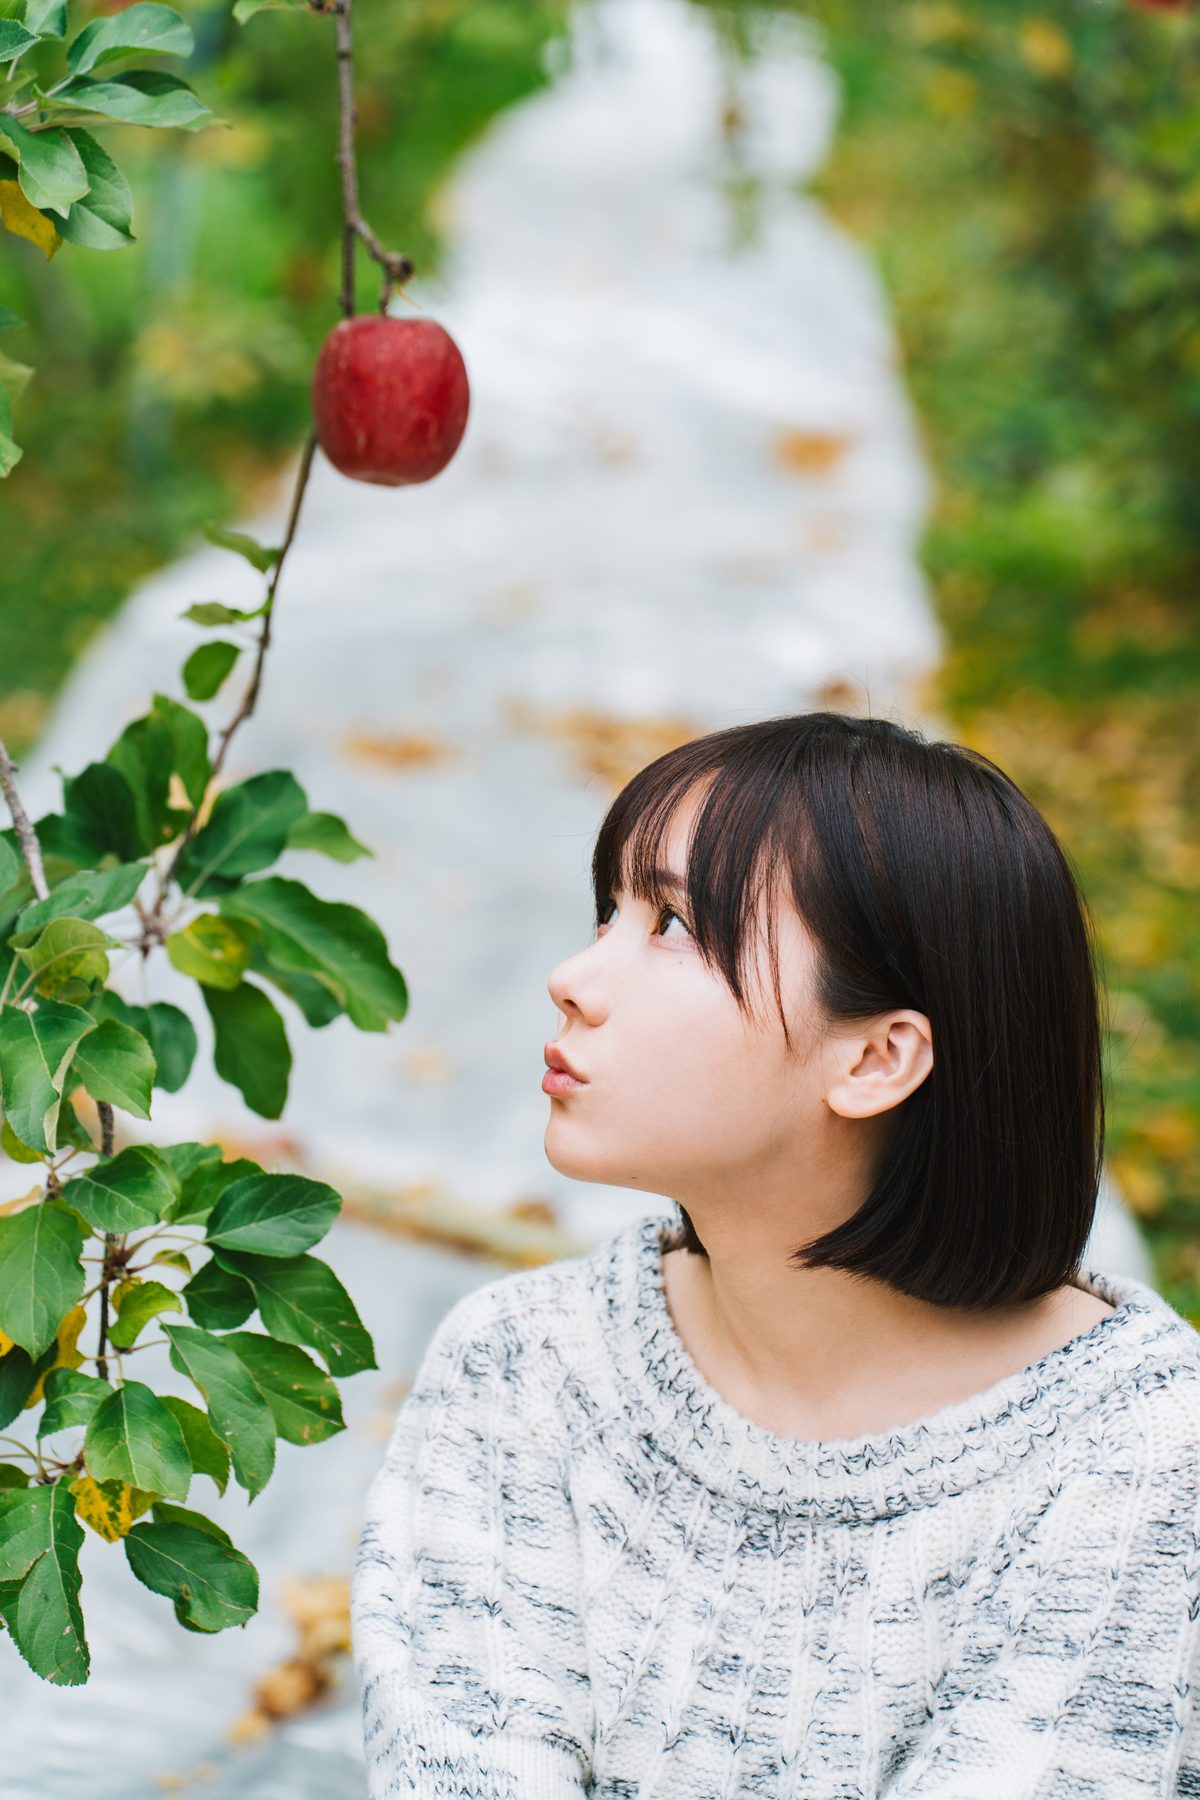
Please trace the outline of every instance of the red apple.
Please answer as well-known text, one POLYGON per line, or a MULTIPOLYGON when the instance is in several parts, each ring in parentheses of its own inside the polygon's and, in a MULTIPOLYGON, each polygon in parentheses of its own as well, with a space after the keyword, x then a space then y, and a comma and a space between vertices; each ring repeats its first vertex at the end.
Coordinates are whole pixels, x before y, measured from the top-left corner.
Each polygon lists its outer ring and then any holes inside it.
POLYGON ((364 313, 341 320, 328 334, 318 354, 312 380, 312 404, 317 437, 324 454, 341 473, 353 479, 392 486, 425 482, 441 472, 457 450, 465 429, 470 399, 467 371, 460 350, 445 329, 431 319, 364 313))

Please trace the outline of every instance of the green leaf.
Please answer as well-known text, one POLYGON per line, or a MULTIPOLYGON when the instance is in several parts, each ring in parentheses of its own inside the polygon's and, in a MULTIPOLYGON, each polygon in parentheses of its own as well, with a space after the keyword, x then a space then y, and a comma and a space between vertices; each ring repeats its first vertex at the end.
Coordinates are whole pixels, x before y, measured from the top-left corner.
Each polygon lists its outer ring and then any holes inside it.
POLYGON ((21 881, 26 868, 17 852, 5 837, 0 837, 0 895, 6 895, 10 887, 16 887, 21 881))
POLYGON ((155 1072, 155 1058, 149 1043, 139 1032, 112 1019, 104 1019, 76 1050, 74 1066, 86 1091, 97 1101, 107 1101, 140 1118, 149 1118, 151 1095, 155 1072))
POLYGON ((0 1328, 33 1358, 38 1358, 54 1341, 65 1314, 77 1303, 84 1287, 84 1272, 80 1260, 84 1235, 68 1207, 56 1200, 43 1200, 0 1220, 0 1328))
POLYGON ((179 972, 206 986, 231 989, 239 985, 250 961, 250 934, 245 927, 214 913, 196 915, 183 927, 166 938, 165 945, 168 959, 179 972))
POLYGON ((245 1277, 254 1289, 258 1309, 268 1333, 287 1342, 311 1346, 323 1357, 331 1375, 346 1375, 377 1367, 373 1343, 341 1281, 327 1264, 308 1253, 291 1258, 275 1258, 214 1248, 214 1256, 224 1266, 245 1277))
POLYGON ((228 881, 268 867, 283 853, 291 826, 308 811, 305 792, 290 771, 271 769, 219 792, 208 820, 184 850, 174 876, 186 893, 205 897, 214 890, 208 885, 212 876, 221 877, 220 892, 228 881))
POLYGON ((163 1396, 163 1403, 176 1419, 184 1437, 194 1473, 206 1475, 212 1479, 220 1495, 225 1495, 230 1465, 229 1450, 213 1430, 205 1412, 178 1396, 163 1396))
POLYGON ((88 192, 89 176, 78 149, 64 131, 58 129, 33 131, 9 114, 0 112, 0 147, 7 148, 19 163, 19 186, 31 205, 39 210, 50 210, 65 217, 73 202, 88 192))
POLYGON ((30 1472, 14 1464, 0 1462, 0 1490, 22 1487, 28 1487, 30 1479, 30 1472))
POLYGON ((20 1581, 20 1593, 4 1595, 4 1616, 18 1650, 35 1673, 56 1685, 82 1685, 88 1678, 90 1660, 79 1599, 81 1581, 77 1558, 85 1534, 75 1515, 75 1499, 64 1480, 46 1485, 0 1492, 0 1582, 20 1581))
POLYGON ((280 990, 300 1009, 309 1025, 320 1028, 341 1015, 343 1009, 336 993, 320 979, 314 976, 277 968, 269 959, 259 932, 251 945, 251 970, 280 990))
POLYGON ((211 1153, 182 1175, 182 1192, 179 1200, 166 1216, 167 1222, 182 1224, 204 1223, 220 1195, 229 1184, 245 1175, 260 1171, 260 1166, 248 1158, 236 1158, 222 1162, 220 1146, 184 1146, 173 1147, 177 1150, 193 1149, 211 1153))
POLYGON ((11 401, 6 390, 0 387, 0 478, 7 476, 23 455, 22 449, 16 444, 11 435, 13 425, 11 401))
POLYGON ((25 327, 26 321, 11 309, 6 306, 0 305, 0 330, 19 328, 25 327))
POLYGON ((15 402, 20 399, 34 373, 33 367, 17 361, 0 352, 0 382, 10 399, 15 402))
POLYGON ((0 1010, 0 1081, 4 1110, 20 1140, 34 1150, 56 1152, 58 1117, 67 1068, 82 1039, 98 1029, 92 1016, 80 1007, 56 1000, 44 1000, 32 1014, 19 1006, 5 1004, 0 1010))
POLYGON ((64 1000, 82 1004, 96 985, 106 982, 109 972, 108 947, 123 947, 95 922, 63 916, 31 929, 13 934, 9 942, 28 971, 39 976, 34 991, 43 998, 64 1000))
POLYGON ((172 1599, 181 1622, 212 1632, 246 1624, 258 1609, 258 1577, 254 1566, 243 1553, 208 1530, 181 1522, 159 1523, 140 1522, 122 1539, 131 1570, 144 1585, 172 1599))
POLYGON ((142 1035, 150 1045, 155 1061, 154 1085, 166 1092, 176 1092, 184 1085, 193 1064, 198 1048, 195 1028, 188 1014, 169 1002, 152 1002, 149 1006, 131 1005, 109 988, 104 988, 88 1008, 98 1020, 113 1018, 142 1035))
POLYGON ((67 28, 67 15, 66 0, 26 0, 25 13, 25 26, 42 37, 61 39, 65 37, 67 28))
POLYGON ((154 847, 140 829, 133 791, 124 773, 110 762, 94 762, 73 777, 63 779, 64 820, 74 831, 73 849, 84 852, 89 862, 97 862, 106 854, 115 854, 121 863, 132 863, 144 852, 154 847))
POLYGON ((185 1524, 206 1533, 225 1545, 232 1545, 232 1539, 217 1522, 196 1511, 166 1501, 155 1501, 153 1509, 154 1522, 185 1524))
POLYGON ((191 1276, 193 1272, 192 1265, 185 1251, 173 1248, 163 1248, 154 1253, 149 1259, 151 1264, 160 1264, 180 1270, 191 1276))
POLYGON ((94 19, 81 30, 68 47, 66 55, 68 69, 73 73, 83 74, 100 64, 136 51, 189 57, 194 49, 194 37, 190 27, 172 8, 147 0, 138 0, 120 12, 94 19))
MULTIPOLYGON (((68 818, 61 814, 47 813, 35 822, 35 830, 41 845, 48 886, 52 890, 68 879, 96 868, 104 858, 78 820, 68 818)), ((19 901, 4 900, 5 910, 14 917, 18 906, 28 904, 34 897, 30 885, 19 901)))
POLYGON ((83 1374, 77 1370, 59 1366, 52 1369, 46 1376, 44 1391, 46 1403, 36 1431, 39 1440, 61 1430, 81 1425, 87 1425, 100 1402, 115 1391, 108 1381, 83 1374))
POLYGON ((254 1312, 256 1303, 253 1289, 243 1278, 224 1269, 211 1257, 183 1288, 182 1293, 189 1313, 196 1324, 208 1330, 225 1329, 243 1324, 254 1312))
POLYGON ((206 1399, 211 1426, 230 1448, 235 1478, 246 1490, 251 1503, 269 1479, 274 1466, 276 1432, 272 1413, 241 1360, 220 1339, 197 1327, 166 1323, 163 1328, 171 1344, 170 1361, 179 1372, 189 1377, 206 1399))
POLYGON ((223 1248, 279 1257, 296 1257, 326 1235, 341 1207, 341 1195, 330 1185, 300 1175, 263 1172, 240 1179, 227 1187, 213 1209, 206 1226, 206 1241, 223 1248))
POLYGON ((221 640, 214 640, 199 647, 189 655, 182 668, 184 687, 190 698, 203 701, 211 698, 217 693, 241 654, 241 649, 238 645, 221 640))
POLYGON ((59 1193, 63 1203, 79 1213, 98 1232, 126 1233, 160 1222, 179 1195, 177 1187, 145 1145, 130 1145, 65 1183, 59 1193))
POLYGON ((106 80, 95 80, 83 75, 74 77, 56 93, 55 99, 60 105, 96 113, 121 121, 146 127, 192 129, 212 119, 211 111, 203 105, 185 81, 161 71, 148 69, 134 71, 106 80))
POLYGON ((409 1000, 404 976, 389 960, 384 932, 365 913, 350 904, 321 900, 299 882, 276 876, 243 885, 219 898, 219 909, 224 916, 253 919, 263 929, 264 952, 274 967, 285 973, 295 971, 319 980, 330 989, 354 1024, 363 1031, 385 1031, 389 1020, 404 1018, 409 1000))
POLYGON ((306 10, 304 0, 234 0, 233 17, 238 23, 243 24, 260 11, 270 8, 298 11, 306 10))
POLYGON ((202 626, 209 626, 248 622, 262 615, 268 604, 265 600, 258 608, 250 610, 236 609, 222 603, 212 602, 195 603, 179 616, 184 619, 202 626))
POLYGON ((43 1374, 52 1369, 59 1355, 56 1337, 35 1360, 22 1348, 16 1345, 0 1358, 0 1430, 11 1423, 27 1405, 32 1394, 43 1374))
POLYGON ((7 1490, 0 1498, 0 1580, 23 1580, 38 1557, 45 1552, 49 1541, 48 1528, 52 1486, 16 1493, 7 1490))
POLYGON ((161 1153, 169 1163, 184 1188, 198 1171, 219 1162, 223 1153, 220 1144, 205 1144, 191 1140, 175 1144, 160 1147, 161 1153))
POLYGON ((341 818, 329 812, 308 812, 290 828, 287 839, 287 847, 293 849, 311 849, 343 862, 350 862, 361 856, 373 856, 374 852, 354 838, 341 818))
POLYGON ((127 1380, 98 1405, 88 1424, 82 1452, 87 1472, 97 1481, 114 1479, 179 1500, 186 1499, 193 1471, 180 1425, 151 1388, 141 1382, 127 1380))
POLYGON ((11 19, 0 19, 0 61, 7 63, 12 62, 38 41, 36 34, 25 29, 22 25, 11 19))
POLYGON ((133 196, 126 178, 104 148, 91 134, 79 127, 68 127, 65 133, 74 143, 89 177, 89 191, 72 205, 61 226, 61 235, 78 246, 101 250, 125 248, 136 241, 132 232, 133 196))
POLYGON ((205 537, 216 546, 226 548, 241 556, 260 572, 266 573, 277 563, 281 554, 281 547, 267 547, 248 535, 214 525, 205 526, 205 537))
POLYGON ((116 1348, 124 1350, 132 1347, 144 1326, 157 1316, 166 1311, 185 1312, 178 1293, 162 1283, 154 1280, 138 1280, 133 1287, 123 1288, 118 1310, 118 1317, 109 1330, 109 1339, 116 1348))
POLYGON ((43 1153, 37 1151, 22 1143, 13 1130, 9 1121, 6 1117, 0 1125, 0 1147, 12 1160, 27 1164, 45 1161, 43 1153))
POLYGON ((211 765, 208 749, 208 729, 203 719, 191 709, 171 696, 156 692, 153 697, 151 717, 159 721, 166 729, 170 743, 170 765, 179 776, 192 807, 198 807, 203 800, 211 778, 211 765))
POLYGON ((133 796, 138 842, 148 853, 178 836, 184 821, 169 803, 169 782, 173 759, 172 733, 165 719, 156 708, 149 713, 130 722, 107 752, 104 760, 124 775, 133 796))
POLYGON ((247 1106, 261 1117, 279 1118, 286 1103, 292 1056, 283 1021, 273 1003, 261 989, 243 980, 237 988, 227 991, 205 985, 200 990, 214 1025, 214 1066, 219 1076, 240 1090, 247 1106))
POLYGON ((23 931, 56 917, 67 915, 88 919, 119 910, 130 902, 146 877, 148 864, 134 860, 103 871, 89 871, 70 876, 53 888, 46 898, 24 907, 17 915, 17 927, 23 931))
POLYGON ((345 1428, 340 1397, 332 1380, 303 1349, 259 1333, 237 1331, 228 1333, 223 1340, 243 1360, 271 1408, 280 1438, 301 1446, 324 1441, 345 1428))

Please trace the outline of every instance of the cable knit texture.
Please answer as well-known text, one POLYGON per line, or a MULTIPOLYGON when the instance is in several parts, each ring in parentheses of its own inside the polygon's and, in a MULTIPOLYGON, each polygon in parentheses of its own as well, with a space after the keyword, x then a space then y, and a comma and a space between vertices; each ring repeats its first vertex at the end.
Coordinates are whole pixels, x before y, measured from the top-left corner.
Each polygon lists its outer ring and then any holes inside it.
POLYGON ((1002 1800, 1143 1800, 1200 1795, 1200 1334, 1147 1283, 1086 1268, 1079 1278, 1118 1309, 1033 1364, 967 1399, 894 1429, 852 1439, 796 1441, 749 1421, 706 1382, 675 1329, 663 1289, 662 1253, 679 1242, 677 1220, 651 1216, 585 1255, 502 1276, 461 1299, 442 1320, 399 1411, 384 1460, 368 1490, 350 1597, 370 1800, 411 1794, 464 1800, 1002 1800))

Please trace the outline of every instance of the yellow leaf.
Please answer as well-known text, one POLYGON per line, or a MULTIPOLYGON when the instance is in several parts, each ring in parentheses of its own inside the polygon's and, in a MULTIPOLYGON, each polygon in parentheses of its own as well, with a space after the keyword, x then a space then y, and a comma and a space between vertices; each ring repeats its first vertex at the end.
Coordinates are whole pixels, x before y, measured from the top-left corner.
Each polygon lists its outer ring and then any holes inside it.
POLYGON ((842 460, 852 445, 852 441, 842 434, 799 429, 789 429, 777 435, 772 446, 775 461, 782 467, 810 476, 820 476, 830 473, 842 460))
POLYGON ((1019 32, 1019 45, 1021 54, 1027 64, 1035 73, 1050 78, 1065 75, 1071 68, 1073 59, 1070 42, 1058 26, 1047 19, 1034 17, 1022 21, 1019 32))
POLYGON ((976 25, 958 6, 938 0, 917 0, 916 4, 910 5, 905 16, 909 33, 918 42, 928 44, 966 40, 976 33, 976 25))
POLYGON ((84 1360, 84 1355, 75 1348, 87 1316, 84 1305, 77 1305, 67 1314, 59 1328, 56 1340, 57 1348, 55 1360, 39 1378, 31 1394, 25 1403, 26 1410, 41 1402, 44 1397, 44 1384, 46 1377, 54 1368, 63 1367, 73 1369, 78 1368, 84 1360))
POLYGON ((28 239, 43 250, 47 260, 54 255, 63 240, 53 223, 30 203, 15 180, 0 180, 0 222, 10 232, 28 239))
POLYGON ((14 1348, 14 1341, 0 1328, 0 1357, 6 1355, 10 1350, 14 1348))
POLYGON ((135 1519, 152 1505, 156 1495, 114 1479, 98 1482, 89 1475, 83 1475, 70 1484, 70 1490, 76 1497, 76 1514, 101 1536, 111 1543, 126 1535, 135 1519))
POLYGON ((1165 1196, 1165 1183, 1159 1170, 1135 1157, 1124 1153, 1118 1153, 1109 1158, 1109 1168, 1118 1191, 1136 1215, 1145 1218, 1154 1218, 1161 1210, 1165 1196))
POLYGON ((14 1215, 44 1197, 45 1188, 39 1183, 24 1194, 0 1204, 0 1216, 14 1215))
POLYGON ((973 77, 965 71, 950 67, 939 67, 930 72, 926 84, 926 92, 931 109, 940 116, 955 118, 971 115, 976 105, 977 85, 973 77))
POLYGON ((162 1264, 180 1269, 192 1275, 192 1264, 184 1251, 168 1248, 163 1248, 156 1252, 150 1259, 152 1264, 162 1264))

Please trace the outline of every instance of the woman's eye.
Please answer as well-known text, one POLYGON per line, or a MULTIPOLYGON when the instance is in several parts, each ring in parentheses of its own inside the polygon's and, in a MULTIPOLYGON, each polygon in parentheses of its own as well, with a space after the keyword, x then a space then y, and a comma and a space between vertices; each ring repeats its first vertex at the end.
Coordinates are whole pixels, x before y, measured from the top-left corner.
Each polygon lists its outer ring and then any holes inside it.
MULTIPOLYGON (((669 908, 663 908, 659 915, 658 923, 661 925, 662 921, 666 919, 673 919, 682 926, 686 934, 687 928, 685 923, 678 913, 669 908)), ((661 933, 658 935, 665 935, 665 933, 661 933)))
MULTIPOLYGON (((612 898, 606 898, 597 909, 597 929, 609 922, 609 908, 615 908, 616 904, 612 898)), ((687 927, 685 922, 679 914, 669 907, 665 907, 660 910, 657 918, 656 925, 661 926, 664 920, 674 919, 687 933, 687 927)), ((656 935, 664 936, 667 934, 656 930, 656 935)))

